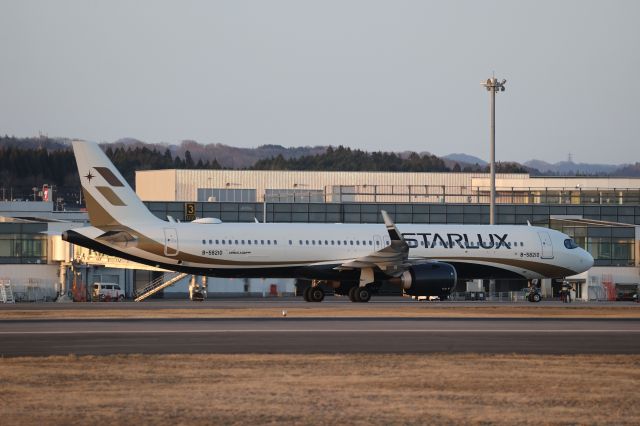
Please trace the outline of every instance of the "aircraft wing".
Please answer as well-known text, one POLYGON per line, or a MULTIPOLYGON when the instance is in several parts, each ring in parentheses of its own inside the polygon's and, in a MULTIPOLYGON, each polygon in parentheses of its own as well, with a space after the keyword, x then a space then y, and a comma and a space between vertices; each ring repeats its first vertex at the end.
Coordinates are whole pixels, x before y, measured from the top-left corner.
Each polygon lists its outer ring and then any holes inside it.
POLYGON ((390 237, 390 245, 365 256, 350 260, 335 268, 338 270, 348 270, 359 269, 362 271, 361 276, 361 283, 366 280, 365 284, 373 281, 373 270, 377 269, 391 276, 400 276, 410 266, 416 262, 408 259, 409 248, 406 242, 385 210, 381 211, 386 227, 390 237))

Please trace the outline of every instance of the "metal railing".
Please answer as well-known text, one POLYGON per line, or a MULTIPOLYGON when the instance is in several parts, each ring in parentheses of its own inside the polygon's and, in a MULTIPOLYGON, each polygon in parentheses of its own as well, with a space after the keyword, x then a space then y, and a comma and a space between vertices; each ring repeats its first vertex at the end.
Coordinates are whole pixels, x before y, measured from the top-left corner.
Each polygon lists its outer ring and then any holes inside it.
POLYGON ((167 274, 164 274, 147 284, 143 289, 136 291, 136 297, 134 300, 137 302, 141 301, 163 289, 172 285, 181 280, 189 274, 184 273, 175 272, 167 274))
MULTIPOLYGON (((357 185, 355 186, 325 186, 324 191, 324 202, 329 203, 333 202, 414 203, 455 203, 488 204, 490 200, 490 188, 481 186, 410 185, 357 185)), ((496 204, 558 204, 581 205, 629 205, 640 204, 640 188, 559 187, 514 187, 508 188, 498 187, 496 191, 496 204)), ((308 198, 317 198, 319 194, 310 192, 308 198)), ((267 199, 268 202, 278 202, 278 199, 267 199)))

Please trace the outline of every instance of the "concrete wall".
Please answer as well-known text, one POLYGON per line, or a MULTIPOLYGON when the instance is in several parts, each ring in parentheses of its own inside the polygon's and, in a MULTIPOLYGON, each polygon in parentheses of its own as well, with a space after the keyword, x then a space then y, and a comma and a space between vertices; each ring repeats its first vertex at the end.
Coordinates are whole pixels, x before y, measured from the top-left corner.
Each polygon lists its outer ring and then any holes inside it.
MULTIPOLYGON (((143 201, 183 201, 188 202, 197 200, 197 188, 256 189, 257 201, 262 201, 266 189, 324 190, 329 194, 334 186, 368 186, 366 192, 373 192, 376 185, 378 193, 389 193, 405 194, 402 198, 407 202, 408 186, 425 187, 470 187, 472 179, 476 177, 489 176, 484 173, 421 173, 375 172, 269 171, 237 170, 151 170, 136 172, 136 192, 143 201)), ((515 180, 528 178, 528 174, 498 174, 501 178, 515 180)), ((378 201, 392 202, 392 198, 378 201)), ((365 191, 365 187, 359 190, 365 191)))
POLYGON ((611 283, 615 288, 615 284, 640 284, 640 268, 634 267, 593 267, 588 271, 583 273, 569 278, 574 279, 584 280, 581 290, 582 300, 605 300, 610 296, 606 287, 607 283, 611 283))
POLYGON ((0 265, 0 279, 6 280, 10 280, 12 288, 16 301, 50 301, 54 300, 58 293, 59 285, 59 266, 54 264, 30 265, 25 264, 21 265, 0 265))
POLYGON ((136 191, 142 200, 163 201, 174 201, 178 200, 176 193, 176 169, 170 169, 168 170, 136 171, 135 184, 136 182, 136 191))

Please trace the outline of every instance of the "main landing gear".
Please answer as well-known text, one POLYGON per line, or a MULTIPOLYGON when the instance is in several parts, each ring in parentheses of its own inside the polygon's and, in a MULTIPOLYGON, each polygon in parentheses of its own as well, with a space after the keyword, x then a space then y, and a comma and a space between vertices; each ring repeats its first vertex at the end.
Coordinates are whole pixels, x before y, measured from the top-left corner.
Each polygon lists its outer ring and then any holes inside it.
MULTIPOLYGON (((336 294, 348 295, 350 301, 356 303, 365 303, 370 300, 374 289, 369 286, 361 287, 357 285, 352 286, 347 292, 344 287, 340 288, 339 283, 336 282, 334 286, 336 290, 336 294)), ((319 284, 327 282, 323 281, 316 281, 314 280, 311 285, 304 290, 303 297, 306 302, 320 302, 324 300, 325 294, 324 290, 319 284)))
POLYGON ((324 290, 320 286, 316 285, 317 286, 311 286, 305 289, 303 293, 303 297, 305 301, 310 302, 322 302, 325 296, 324 290))
POLYGON ((357 287, 352 287, 349 291, 348 295, 351 302, 357 303, 358 302, 365 303, 369 301, 371 297, 371 291, 367 287, 363 287, 355 286, 357 287))

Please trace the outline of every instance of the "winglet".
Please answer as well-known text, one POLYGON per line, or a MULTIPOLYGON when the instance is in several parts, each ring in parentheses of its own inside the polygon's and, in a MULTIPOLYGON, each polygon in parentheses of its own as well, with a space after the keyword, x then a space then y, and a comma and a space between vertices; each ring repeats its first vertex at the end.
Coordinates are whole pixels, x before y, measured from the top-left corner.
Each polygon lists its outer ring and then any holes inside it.
POLYGON ((380 211, 389 234, 391 241, 400 241, 404 242, 404 238, 402 236, 399 232, 394 223, 386 211, 382 210, 380 211))

